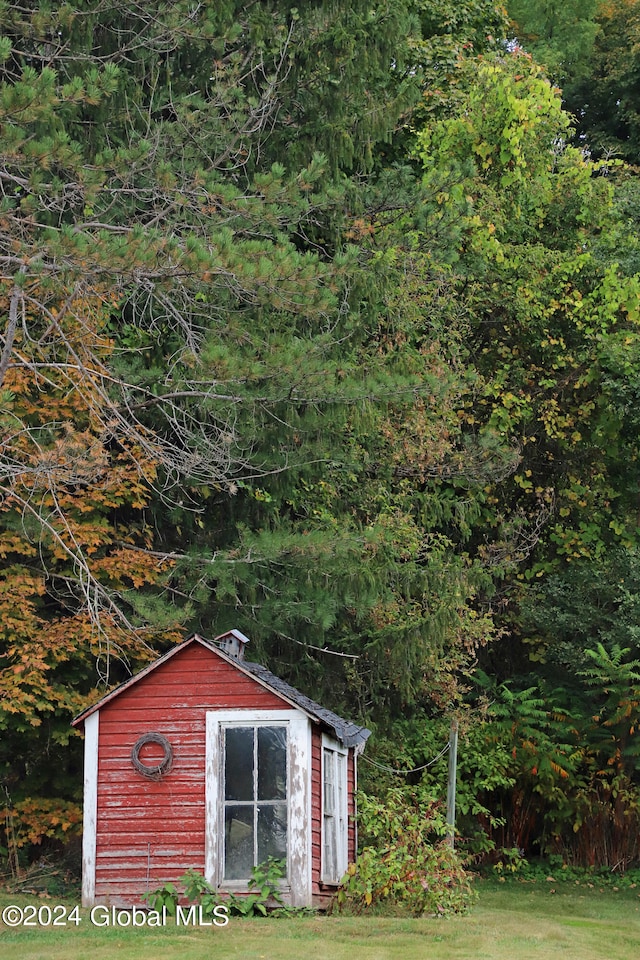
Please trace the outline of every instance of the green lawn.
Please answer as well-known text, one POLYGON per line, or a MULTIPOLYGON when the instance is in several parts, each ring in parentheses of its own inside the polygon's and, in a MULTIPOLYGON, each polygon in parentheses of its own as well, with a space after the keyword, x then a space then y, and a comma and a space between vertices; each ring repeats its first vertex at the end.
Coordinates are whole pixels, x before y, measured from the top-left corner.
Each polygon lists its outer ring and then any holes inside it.
MULTIPOLYGON (((295 919, 231 920, 225 929, 169 926, 155 930, 92 926, 87 911, 82 911, 80 925, 55 928, 8 928, 0 923, 0 957, 4 960, 157 960, 302 960, 458 960, 636 960, 640 955, 640 895, 635 891, 594 890, 561 884, 524 885, 511 882, 504 885, 479 883, 479 901, 468 915, 447 920, 413 919, 316 917, 295 919)), ((54 903, 4 895, 0 899, 0 911, 8 904, 54 903)))

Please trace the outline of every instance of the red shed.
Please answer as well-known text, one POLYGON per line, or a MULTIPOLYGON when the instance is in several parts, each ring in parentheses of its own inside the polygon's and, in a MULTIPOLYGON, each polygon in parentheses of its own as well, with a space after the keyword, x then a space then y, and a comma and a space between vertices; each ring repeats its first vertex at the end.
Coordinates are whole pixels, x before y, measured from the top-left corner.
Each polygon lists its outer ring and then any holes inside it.
POLYGON ((105 903, 117 906, 140 904, 143 893, 178 878, 190 867, 199 871, 217 888, 237 892, 246 890, 253 866, 272 856, 286 860, 287 870, 282 899, 294 906, 325 904, 355 855, 354 797, 357 759, 370 732, 318 705, 259 665, 242 659, 247 638, 235 629, 209 642, 195 634, 77 716, 72 725, 84 724, 85 746, 83 860, 83 905, 105 903))

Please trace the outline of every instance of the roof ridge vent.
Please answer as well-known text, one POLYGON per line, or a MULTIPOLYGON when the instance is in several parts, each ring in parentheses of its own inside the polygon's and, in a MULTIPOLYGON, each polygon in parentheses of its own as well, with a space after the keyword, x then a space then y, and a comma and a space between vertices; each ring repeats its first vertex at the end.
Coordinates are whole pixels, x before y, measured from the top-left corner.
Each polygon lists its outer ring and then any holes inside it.
POLYGON ((240 661, 244 660, 244 653, 246 644, 250 642, 249 638, 237 629, 232 629, 216 637, 214 641, 222 651, 240 661))

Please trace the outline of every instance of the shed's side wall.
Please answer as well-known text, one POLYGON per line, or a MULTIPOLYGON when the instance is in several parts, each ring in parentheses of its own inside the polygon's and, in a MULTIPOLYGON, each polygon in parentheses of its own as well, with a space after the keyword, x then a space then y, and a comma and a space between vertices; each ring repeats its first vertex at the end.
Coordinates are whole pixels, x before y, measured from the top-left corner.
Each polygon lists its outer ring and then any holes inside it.
POLYGON ((198 644, 192 644, 101 708, 99 730, 95 902, 128 905, 141 902, 142 894, 168 881, 176 881, 189 867, 204 872, 205 794, 205 717, 208 710, 231 708, 282 709, 282 700, 198 644), (130 753, 138 738, 151 731, 167 737, 173 748, 173 769, 160 780, 151 780, 134 770, 130 753))
POLYGON ((354 750, 350 750, 349 754, 347 770, 347 778, 349 819, 348 836, 348 860, 350 864, 355 861, 357 854, 356 793, 357 785, 356 760, 354 750))
MULTIPOLYGON (((320 907, 327 906, 336 891, 337 887, 321 882, 322 871, 322 778, 322 731, 315 726, 312 731, 312 781, 313 785, 311 805, 312 817, 312 894, 314 905, 320 907)), ((356 812, 355 797, 356 775, 354 750, 348 751, 347 774, 348 812, 348 859, 350 864, 356 857, 356 829, 355 818, 356 812)))

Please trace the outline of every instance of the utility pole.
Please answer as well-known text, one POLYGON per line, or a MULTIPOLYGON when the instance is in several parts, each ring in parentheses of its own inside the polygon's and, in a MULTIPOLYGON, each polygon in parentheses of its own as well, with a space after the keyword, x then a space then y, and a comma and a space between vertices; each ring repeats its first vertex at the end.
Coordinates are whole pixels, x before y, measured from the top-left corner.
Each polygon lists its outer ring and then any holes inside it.
POLYGON ((458 732, 458 723, 457 719, 453 719, 451 723, 449 741, 449 769, 447 799, 447 836, 448 842, 453 850, 455 841, 455 809, 456 787, 457 754, 458 732))

